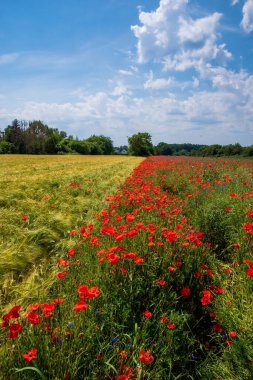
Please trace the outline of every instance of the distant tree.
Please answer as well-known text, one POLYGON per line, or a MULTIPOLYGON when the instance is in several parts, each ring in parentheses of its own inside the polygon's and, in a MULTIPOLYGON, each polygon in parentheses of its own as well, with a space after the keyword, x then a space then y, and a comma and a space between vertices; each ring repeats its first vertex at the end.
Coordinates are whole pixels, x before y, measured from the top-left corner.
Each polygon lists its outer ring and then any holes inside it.
POLYGON ((62 154, 63 153, 72 153, 74 152, 72 148, 72 144, 74 140, 67 138, 62 140, 57 144, 56 148, 58 153, 62 154))
POLYGON ((140 132, 128 138, 129 147, 128 149, 128 153, 129 155, 138 156, 149 156, 154 154, 154 148, 151 140, 151 136, 149 133, 145 132, 140 132))
POLYGON ((25 132, 26 152, 30 154, 42 154, 46 153, 46 146, 47 140, 50 135, 49 131, 49 127, 41 121, 39 120, 35 120, 30 122, 29 121, 29 125, 25 132))
POLYGON ((70 145, 71 149, 76 152, 80 154, 89 154, 91 153, 91 149, 90 145, 87 141, 83 140, 82 141, 74 140, 73 140, 70 145))
POLYGON ((110 137, 106 137, 102 135, 99 136, 93 135, 84 141, 91 143, 91 154, 99 154, 108 155, 113 154, 114 150, 113 144, 111 139, 110 137))
POLYGON ((253 145, 243 148, 243 155, 245 156, 252 157, 253 155, 253 145))
POLYGON ((60 131, 59 134, 60 138, 63 139, 67 138, 67 133, 63 131, 60 131))
POLYGON ((164 142, 160 142, 156 147, 156 151, 157 155, 172 155, 173 152, 172 149, 169 144, 168 144, 164 142))
POLYGON ((12 143, 5 141, 0 141, 0 154, 6 154, 15 153, 15 145, 12 143))
POLYGON ((26 126, 24 121, 20 121, 16 119, 14 119, 11 125, 8 125, 5 129, 5 133, 4 140, 8 142, 13 144, 15 148, 15 153, 25 153, 25 128, 26 126))
POLYGON ((231 144, 224 146, 222 150, 223 150, 223 154, 226 156, 236 155, 240 155, 242 151, 242 149, 241 145, 238 143, 234 144, 231 144))

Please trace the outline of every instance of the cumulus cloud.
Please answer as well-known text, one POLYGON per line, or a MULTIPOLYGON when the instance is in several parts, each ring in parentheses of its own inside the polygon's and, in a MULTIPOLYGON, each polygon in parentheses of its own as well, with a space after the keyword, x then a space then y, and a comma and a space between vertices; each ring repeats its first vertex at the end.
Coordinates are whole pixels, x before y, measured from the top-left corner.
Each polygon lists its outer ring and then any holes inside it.
POLYGON ((236 5, 239 1, 240 0, 231 0, 231 4, 232 6, 236 5))
POLYGON ((179 26, 178 35, 180 43, 184 43, 188 41, 193 42, 199 42, 211 37, 212 35, 213 39, 216 35, 216 29, 222 16, 221 13, 216 12, 211 15, 206 17, 195 20, 193 20, 190 18, 186 19, 182 17, 179 17, 179 26))
POLYGON ((188 0, 160 0, 160 5, 155 11, 149 12, 140 11, 139 18, 141 25, 130 26, 137 40, 138 63, 146 63, 150 61, 157 61, 165 63, 165 69, 170 70, 172 69, 182 71, 192 67, 197 67, 200 63, 215 60, 224 61, 231 57, 231 53, 226 49, 225 44, 217 44, 219 23, 223 14, 216 12, 205 17, 194 19, 188 16, 189 12, 188 0))
POLYGON ((139 18, 141 26, 137 25, 131 26, 131 30, 132 30, 137 39, 138 61, 140 63, 144 63, 154 59, 159 58, 169 52, 177 49, 177 40, 178 20, 180 15, 184 12, 187 0, 161 0, 158 8, 152 12, 147 12, 141 11, 139 14, 139 18))
POLYGON ((241 25, 244 30, 248 33, 252 32, 253 30, 253 0, 246 0, 245 2, 242 10, 243 14, 243 18, 241 22, 241 25))

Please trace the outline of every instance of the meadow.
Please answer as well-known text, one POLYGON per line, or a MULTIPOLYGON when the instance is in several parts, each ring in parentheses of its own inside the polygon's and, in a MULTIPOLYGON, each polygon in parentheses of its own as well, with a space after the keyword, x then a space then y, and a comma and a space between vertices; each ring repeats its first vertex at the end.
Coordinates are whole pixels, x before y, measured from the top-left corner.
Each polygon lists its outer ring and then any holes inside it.
POLYGON ((3 379, 50 379, 59 380, 106 379, 110 380, 157 379, 214 379, 219 380, 252 379, 253 364, 252 327, 253 303, 253 161, 182 157, 151 157, 144 160, 122 157, 106 157, 98 175, 98 162, 85 171, 84 157, 73 157, 53 157, 50 164, 42 157, 31 157, 29 168, 17 169, 11 156, 3 178, 6 194, 2 195, 4 241, 1 253, 1 262, 6 278, 2 285, 2 297, 5 307, 0 334, 0 373, 3 379), (16 270, 20 255, 31 257, 34 251, 35 259, 16 270), (38 233, 39 229, 46 230, 45 234, 38 233), (52 174, 45 180, 45 172, 52 174), (36 280, 36 276, 43 278, 41 282, 36 280), (32 272, 36 281, 31 282, 32 272))
POLYGON ((63 156, 1 155, 0 160, 0 252, 0 311, 2 312, 14 298, 18 302, 22 302, 39 294, 54 280, 54 276, 51 272, 51 258, 64 251, 71 246, 70 231, 76 227, 94 222, 96 214, 105 206, 104 194, 111 191, 116 191, 118 185, 141 159, 118 156, 83 156, 75 155, 63 156))

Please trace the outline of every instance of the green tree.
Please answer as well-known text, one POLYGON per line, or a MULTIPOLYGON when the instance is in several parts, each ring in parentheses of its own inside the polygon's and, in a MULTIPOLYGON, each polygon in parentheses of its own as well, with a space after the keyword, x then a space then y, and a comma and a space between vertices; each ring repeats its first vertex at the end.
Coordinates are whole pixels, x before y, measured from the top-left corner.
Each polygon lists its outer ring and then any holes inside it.
POLYGON ((28 129, 27 127, 25 134, 26 150, 27 153, 36 154, 41 154, 46 153, 46 143, 49 136, 49 130, 48 126, 41 121, 39 120, 35 120, 29 123, 28 129))
POLYGON ((156 147, 157 155, 172 155, 173 152, 169 144, 164 142, 160 142, 156 147))
POLYGON ((0 154, 4 154, 15 153, 15 145, 12 143, 5 141, 0 141, 0 154))
POLYGON ((151 140, 151 136, 149 133, 145 132, 140 132, 128 138, 128 142, 129 146, 128 153, 129 155, 138 156, 149 156, 154 154, 154 148, 151 140))
POLYGON ((114 149, 112 141, 110 137, 106 137, 102 135, 98 136, 94 135, 85 140, 86 142, 91 143, 91 154, 98 154, 109 155, 114 153, 114 149))
POLYGON ((25 132, 26 124, 24 121, 20 121, 16 119, 14 119, 11 125, 8 125, 5 129, 5 133, 4 137, 5 141, 6 141, 14 145, 14 152, 17 153, 25 153, 25 132))

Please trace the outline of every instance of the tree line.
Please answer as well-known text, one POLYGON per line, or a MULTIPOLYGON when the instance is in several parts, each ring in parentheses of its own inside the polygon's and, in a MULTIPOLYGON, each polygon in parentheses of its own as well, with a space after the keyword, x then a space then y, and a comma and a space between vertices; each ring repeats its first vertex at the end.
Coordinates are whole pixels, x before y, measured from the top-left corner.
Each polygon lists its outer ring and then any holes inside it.
POLYGON ((86 139, 79 140, 63 131, 60 131, 56 128, 51 128, 40 120, 27 121, 16 119, 2 131, 0 129, 0 154, 80 154, 105 155, 116 154, 140 156, 160 155, 209 156, 253 156, 253 145, 247 147, 243 147, 238 143, 226 145, 221 145, 217 144, 211 145, 204 145, 187 143, 181 144, 171 144, 164 142, 160 142, 156 145, 152 144, 152 139, 150 134, 146 132, 139 132, 128 138, 128 145, 114 147, 113 143, 110 137, 93 135, 86 139))
POLYGON ((30 121, 30 122, 15 119, 11 124, 7 126, 1 134, 0 149, 1 154, 7 153, 28 154, 65 154, 69 153, 105 155, 114 153, 114 147, 111 139, 102 135, 98 136, 94 135, 85 140, 80 140, 70 135, 68 137, 66 132, 60 131, 56 128, 51 128, 39 120, 30 121))

